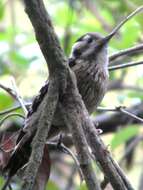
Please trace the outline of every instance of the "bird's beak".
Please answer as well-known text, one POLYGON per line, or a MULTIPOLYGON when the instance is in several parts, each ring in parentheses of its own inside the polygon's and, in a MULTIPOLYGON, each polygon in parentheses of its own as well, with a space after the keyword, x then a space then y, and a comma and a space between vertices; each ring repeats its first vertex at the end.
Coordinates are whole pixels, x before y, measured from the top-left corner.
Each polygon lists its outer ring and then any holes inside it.
POLYGON ((111 32, 110 34, 103 38, 98 40, 97 46, 101 48, 105 46, 112 38, 116 33, 117 32, 111 32))
POLYGON ((112 33, 112 31, 110 34, 105 37, 101 40, 103 44, 105 44, 109 42, 116 33, 112 33))
POLYGON ((99 49, 101 49, 105 47, 115 34, 116 33, 112 33, 112 31, 110 34, 105 37, 102 38, 96 41, 96 45, 93 47, 98 50, 99 49))
POLYGON ((97 48, 101 48, 105 46, 112 38, 113 36, 114 38, 114 36, 124 24, 134 16, 139 13, 143 11, 143 6, 140 6, 140 7, 135 10, 135 11, 130 14, 124 19, 112 30, 110 34, 103 38, 99 40, 97 44, 97 48))

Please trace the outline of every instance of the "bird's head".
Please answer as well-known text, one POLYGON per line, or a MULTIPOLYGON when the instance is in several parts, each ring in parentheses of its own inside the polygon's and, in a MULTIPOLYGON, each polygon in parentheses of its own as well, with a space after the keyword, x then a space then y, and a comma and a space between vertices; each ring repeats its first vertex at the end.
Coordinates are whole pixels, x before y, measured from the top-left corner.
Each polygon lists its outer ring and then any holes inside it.
POLYGON ((69 59, 69 63, 71 66, 71 67, 77 63, 75 61, 79 60, 77 59, 86 60, 93 60, 93 58, 97 58, 97 55, 101 54, 100 55, 101 58, 103 53, 104 56, 107 54, 107 45, 108 43, 112 38, 127 21, 137 14, 143 11, 143 6, 142 6, 138 8, 124 19, 106 36, 107 37, 103 37, 99 34, 94 32, 92 33, 88 33, 79 38, 73 46, 71 54, 69 59))
POLYGON ((98 56, 105 57, 107 57, 107 42, 110 41, 98 33, 93 32, 91 33, 87 33, 79 38, 75 43, 72 48, 71 54, 70 56, 69 63, 71 67, 78 63, 78 62, 82 62, 82 61, 86 62, 88 60, 89 62, 93 62, 95 63, 98 58, 98 56))

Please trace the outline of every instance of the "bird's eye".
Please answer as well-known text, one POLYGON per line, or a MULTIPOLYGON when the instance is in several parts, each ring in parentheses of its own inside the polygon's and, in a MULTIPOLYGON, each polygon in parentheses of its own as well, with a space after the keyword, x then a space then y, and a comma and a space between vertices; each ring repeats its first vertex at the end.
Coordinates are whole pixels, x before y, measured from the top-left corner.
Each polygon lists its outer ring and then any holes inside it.
POLYGON ((69 66, 72 67, 75 65, 76 65, 76 63, 75 59, 71 58, 69 58, 69 66))
POLYGON ((87 40, 88 43, 91 43, 93 41, 92 37, 89 37, 87 40))
POLYGON ((81 55, 81 53, 79 49, 74 49, 73 54, 76 58, 77 57, 81 55))

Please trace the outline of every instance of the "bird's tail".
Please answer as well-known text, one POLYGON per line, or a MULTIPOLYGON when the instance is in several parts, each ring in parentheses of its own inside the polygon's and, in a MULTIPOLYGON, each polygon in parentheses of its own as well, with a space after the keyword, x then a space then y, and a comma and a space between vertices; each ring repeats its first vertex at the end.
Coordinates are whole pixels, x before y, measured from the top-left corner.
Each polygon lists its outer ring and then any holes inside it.
POLYGON ((3 169, 3 173, 7 173, 7 179, 2 189, 3 190, 7 189, 6 188, 9 184, 12 177, 16 174, 18 170, 24 166, 28 161, 31 153, 31 144, 30 146, 32 139, 33 138, 29 138, 28 141, 25 142, 22 146, 18 146, 13 152, 7 164, 3 169))

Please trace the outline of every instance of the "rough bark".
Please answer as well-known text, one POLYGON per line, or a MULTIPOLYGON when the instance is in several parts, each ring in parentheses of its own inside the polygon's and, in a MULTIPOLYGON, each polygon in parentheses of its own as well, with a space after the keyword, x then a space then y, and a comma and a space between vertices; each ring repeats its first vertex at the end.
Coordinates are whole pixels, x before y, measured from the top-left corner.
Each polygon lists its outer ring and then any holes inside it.
MULTIPOLYGON (((36 113, 32 115, 30 119, 33 127, 33 120, 36 121, 34 124, 37 129, 35 137, 32 144, 32 152, 28 166, 26 170, 25 176, 26 180, 23 185, 23 189, 29 190, 33 188, 32 187, 36 172, 42 157, 43 150, 44 144, 46 140, 46 136, 49 130, 53 117, 56 107, 57 101, 60 106, 62 115, 66 124, 69 128, 72 134, 73 138, 73 142, 75 147, 78 154, 78 159, 89 190, 100 189, 93 170, 92 170, 88 148, 87 143, 89 144, 97 161, 102 169, 104 174, 108 179, 112 185, 114 189, 118 190, 122 190, 133 189, 121 170, 111 157, 110 153, 108 151, 98 135, 97 134, 92 121, 90 119, 87 111, 79 93, 75 82, 74 75, 66 65, 66 60, 60 47, 57 39, 55 36, 50 19, 46 11, 42 0, 25 0, 24 3, 25 3, 26 11, 27 12, 35 30, 36 38, 38 42, 49 67, 50 77, 50 83, 54 84, 53 79, 56 78, 57 86, 55 85, 54 90, 57 87, 56 95, 50 102, 50 97, 53 93, 52 89, 48 90, 49 95, 44 98, 45 102, 43 106, 43 100, 36 113), (37 145, 40 145, 39 153, 36 155, 37 145), (46 131, 46 124, 49 127, 46 131), (53 111, 50 110, 53 106, 53 111), (34 120, 35 116, 37 119, 34 120), (47 107, 50 105, 50 108, 47 107)), ((32 131, 29 128, 29 124, 27 121, 27 134, 32 131)))
MULTIPOLYGON (((34 121, 35 127, 37 130, 36 134, 32 143, 32 153, 30 157, 30 160, 27 167, 24 178, 25 179, 21 189, 25 189, 29 190, 32 189, 38 167, 40 163, 42 158, 44 145, 46 141, 46 139, 56 108, 56 104, 58 100, 56 97, 63 99, 62 95, 66 93, 70 88, 66 88, 67 80, 66 82, 67 76, 73 78, 67 66, 67 61, 64 56, 60 47, 52 26, 49 16, 46 11, 43 2, 39 0, 36 1, 32 0, 25 0, 24 3, 25 3, 26 11, 32 23, 35 30, 36 38, 42 51, 45 58, 48 64, 50 76, 49 82, 53 88, 48 89, 48 95, 44 98, 45 100, 47 96, 47 100, 45 105, 41 111, 41 113, 39 111, 43 102, 40 105, 36 113, 35 113, 30 117, 31 123, 33 120, 35 114, 38 118, 38 113, 40 114, 39 120, 36 124, 34 121), (50 100, 50 97, 55 96, 54 92, 57 96, 50 100), (56 93, 51 89, 57 89, 56 93), (45 129, 47 124, 47 130, 45 129), (36 153, 38 149, 38 154, 36 153), (50 110, 53 108, 53 111, 50 110), (47 118, 46 116, 47 113, 47 118)), ((80 149, 80 143, 75 145, 76 149, 82 151, 79 151, 81 158, 84 158, 84 162, 82 162, 82 159, 79 159, 81 168, 84 175, 85 180, 89 189, 91 190, 95 189, 96 190, 101 190, 95 176, 94 170, 92 169, 91 160, 88 153, 88 147, 84 136, 79 131, 79 135, 82 142, 82 146, 80 149), (86 154, 81 150, 87 150, 86 154), (86 159, 86 164, 85 162, 86 159)), ((31 133, 31 129, 29 127, 29 123, 27 123, 26 129, 27 134, 31 133)), ((77 91, 77 86, 76 89, 77 91)))

